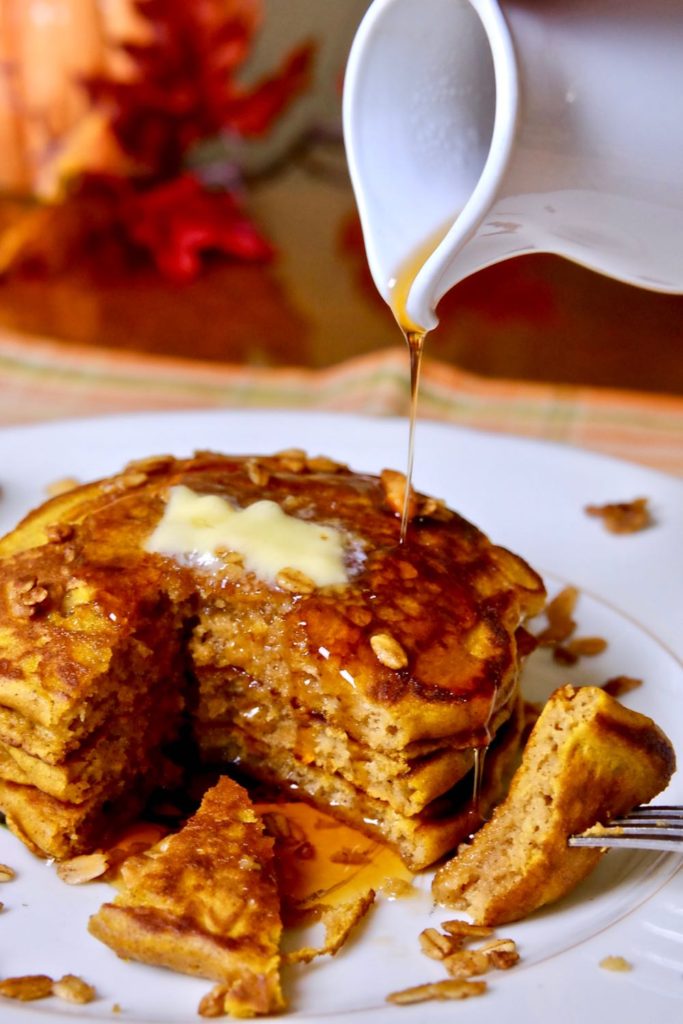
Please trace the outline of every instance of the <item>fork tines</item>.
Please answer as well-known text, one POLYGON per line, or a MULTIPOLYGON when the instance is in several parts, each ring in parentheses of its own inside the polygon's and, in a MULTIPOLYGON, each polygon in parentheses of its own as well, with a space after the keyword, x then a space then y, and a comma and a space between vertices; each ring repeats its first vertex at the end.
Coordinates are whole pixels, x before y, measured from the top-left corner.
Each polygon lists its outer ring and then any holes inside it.
POLYGON ((656 850, 668 852, 683 851, 683 807, 670 805, 651 805, 637 807, 624 817, 612 819, 607 827, 570 837, 568 842, 571 847, 589 847, 634 848, 656 850))

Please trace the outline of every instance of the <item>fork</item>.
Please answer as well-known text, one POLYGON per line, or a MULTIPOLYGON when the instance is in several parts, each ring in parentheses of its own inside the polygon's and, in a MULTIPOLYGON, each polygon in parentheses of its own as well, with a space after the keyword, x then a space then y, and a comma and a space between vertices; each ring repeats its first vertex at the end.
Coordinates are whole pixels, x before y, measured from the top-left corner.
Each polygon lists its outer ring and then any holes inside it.
POLYGON ((683 806, 667 805, 649 805, 637 807, 623 817, 612 819, 609 824, 594 834, 590 829, 583 833, 568 838, 568 845, 572 847, 600 847, 655 850, 669 852, 683 852, 683 806))

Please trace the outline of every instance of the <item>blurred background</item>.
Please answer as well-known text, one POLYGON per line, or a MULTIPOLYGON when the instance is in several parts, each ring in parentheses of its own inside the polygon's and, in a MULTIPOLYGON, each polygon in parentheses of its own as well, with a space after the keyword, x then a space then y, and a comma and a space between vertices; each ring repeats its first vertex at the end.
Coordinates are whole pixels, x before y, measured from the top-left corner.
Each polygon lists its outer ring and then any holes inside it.
MULTIPOLYGON (((37 337, 89 346, 256 367, 306 366, 315 369, 402 344, 398 329, 371 282, 345 163, 340 118, 344 64, 353 34, 369 2, 363 0, 0 0, 0 329, 30 344, 37 337)), ((585 384, 683 394, 683 299, 627 287, 552 256, 521 257, 477 274, 454 289, 439 306, 441 323, 428 342, 430 356, 486 377, 585 384)))

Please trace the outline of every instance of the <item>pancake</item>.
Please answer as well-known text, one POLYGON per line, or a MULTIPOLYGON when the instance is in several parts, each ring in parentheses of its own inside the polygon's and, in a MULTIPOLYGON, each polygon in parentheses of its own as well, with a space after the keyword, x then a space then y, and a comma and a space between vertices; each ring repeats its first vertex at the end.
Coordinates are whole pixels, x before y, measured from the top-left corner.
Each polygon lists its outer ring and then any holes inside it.
MULTIPOLYGON (((176 740, 190 737, 201 758, 245 765, 259 754, 273 783, 288 788, 297 774, 304 797, 335 814, 336 794, 345 791, 344 819, 368 829, 368 806, 376 807, 371 828, 399 847, 408 863, 424 866, 454 840, 452 829, 439 844, 410 844, 422 820, 432 819, 471 768, 474 748, 488 745, 516 707, 520 665, 530 645, 522 624, 544 606, 542 580, 521 558, 490 542, 480 530, 435 500, 414 494, 407 540, 399 544, 398 474, 360 475, 332 461, 291 451, 268 457, 233 457, 205 452, 185 460, 164 456, 132 464, 116 476, 77 488, 42 505, 0 542, 0 805, 11 827, 44 856, 64 858, 102 844, 107 828, 139 804, 186 757, 176 740), (196 506, 195 521, 217 514, 277 510, 277 528, 306 540, 281 544, 275 571, 256 569, 239 546, 225 544, 211 551, 154 547, 179 495, 196 506), (306 574, 309 540, 340 552, 333 575, 320 581, 306 574)), ((270 525, 258 535, 257 557, 274 544, 270 525)))
POLYGON ((121 865, 117 896, 90 918, 89 931, 122 957, 221 982, 223 1011, 241 1017, 274 1012, 284 1008, 279 981, 281 922, 273 867, 272 840, 264 836, 262 825, 242 788, 224 776, 206 794, 198 811, 177 834, 165 838, 143 854, 129 858, 121 865))
POLYGON ((476 923, 493 926, 521 919, 545 904, 557 900, 576 886, 596 865, 605 851, 598 848, 569 848, 567 838, 599 823, 605 824, 641 803, 647 803, 665 788, 675 768, 675 754, 667 737, 650 718, 628 709, 599 688, 565 686, 551 695, 534 727, 507 796, 470 844, 460 846, 456 856, 437 871, 432 888, 437 903, 469 913, 476 923))
MULTIPOLYGON (((242 736, 242 746, 251 742, 259 746, 267 745, 276 758, 281 750, 290 752, 294 761, 302 765, 324 765, 329 776, 342 780, 371 797, 386 803, 398 813, 409 816, 418 814, 472 771, 474 757, 473 748, 459 749, 435 740, 413 743, 402 752, 369 747, 357 741, 342 729, 301 710, 285 713, 274 694, 260 694, 256 708, 254 690, 260 689, 252 683, 247 694, 230 696, 231 715, 197 717, 196 730, 203 759, 218 766, 234 759, 229 752, 236 734, 242 736)), ((510 717, 510 703, 500 709, 488 727, 493 737, 510 717)))
POLYGON ((237 729, 232 732, 229 743, 221 749, 225 760, 249 776, 274 786, 285 786, 288 791, 328 811, 343 822, 372 836, 393 848, 410 870, 417 872, 439 860, 475 830, 505 796, 519 758, 519 751, 524 729, 521 699, 513 715, 499 730, 485 757, 483 778, 475 809, 473 802, 473 783, 470 774, 455 783, 447 792, 431 801, 421 812, 409 815, 397 811, 389 804, 354 786, 338 774, 330 773, 312 762, 303 763, 284 747, 274 748, 237 729))

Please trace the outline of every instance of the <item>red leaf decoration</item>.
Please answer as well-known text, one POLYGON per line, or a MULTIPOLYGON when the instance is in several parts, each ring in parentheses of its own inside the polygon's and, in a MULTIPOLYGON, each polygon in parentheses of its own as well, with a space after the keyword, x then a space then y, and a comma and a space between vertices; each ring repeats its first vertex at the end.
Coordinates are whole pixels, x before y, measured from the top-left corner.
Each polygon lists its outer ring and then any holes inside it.
POLYGON ((235 192, 211 189, 185 170, 189 150, 197 143, 227 132, 246 138, 263 135, 288 105, 309 84, 314 46, 306 42, 287 57, 280 68, 249 89, 236 80, 263 19, 262 0, 135 0, 135 8, 151 29, 148 43, 124 42, 118 47, 129 56, 135 75, 126 81, 101 75, 90 77, 83 83, 93 103, 104 108, 117 141, 139 170, 134 177, 85 172, 76 177, 61 205, 43 207, 10 240, 0 274, 16 269, 54 273, 80 259, 94 269, 137 261, 142 251, 151 257, 161 273, 176 283, 192 280, 200 271, 203 255, 213 251, 241 261, 265 261, 272 257, 274 249, 247 217, 235 192))
POLYGON ((234 195, 225 191, 207 191, 192 175, 185 175, 170 182, 131 196, 125 205, 124 220, 130 239, 150 252, 160 272, 175 283, 183 283, 195 278, 201 267, 201 258, 204 253, 212 251, 250 262, 264 262, 273 256, 273 248, 242 212, 234 195))
POLYGON ((224 126, 244 137, 252 137, 264 134, 276 118, 281 114, 292 98, 304 89, 309 82, 312 51, 312 44, 304 44, 292 53, 285 62, 277 77, 267 79, 246 95, 236 96, 227 102, 224 114, 224 126))
POLYGON ((197 142, 227 131, 246 137, 263 135, 296 95, 309 85, 314 47, 311 43, 304 44, 285 60, 281 68, 250 89, 242 85, 236 77, 250 51, 260 21, 261 3, 248 0, 138 0, 136 7, 154 31, 149 44, 126 44, 122 47, 135 64, 134 79, 123 81, 97 76, 86 79, 85 85, 93 101, 109 110, 112 129, 122 148, 145 172, 155 177, 170 178, 180 172, 189 149, 197 142))

